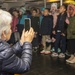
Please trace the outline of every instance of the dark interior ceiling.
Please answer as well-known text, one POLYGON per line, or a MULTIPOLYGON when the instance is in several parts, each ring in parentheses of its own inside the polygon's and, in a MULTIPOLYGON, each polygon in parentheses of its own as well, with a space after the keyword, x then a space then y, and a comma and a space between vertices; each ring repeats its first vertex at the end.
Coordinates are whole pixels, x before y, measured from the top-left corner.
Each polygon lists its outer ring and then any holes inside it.
MULTIPOLYGON (((44 0, 0 0, 0 7, 2 3, 2 6, 4 2, 5 3, 9 4, 9 6, 15 6, 13 7, 17 6, 20 6, 24 4, 26 4, 26 6, 30 6, 43 7, 44 5, 44 0)), ((50 2, 47 2, 49 0, 46 0, 47 3, 46 3, 48 7, 49 5, 50 7, 50 2)), ((62 0, 65 1, 67 0, 62 0)), ((60 1, 61 0, 59 0, 59 1, 60 1)), ((71 0, 71 1, 72 1, 73 0, 71 0)), ((75 0, 74 0, 74 1, 75 1, 75 0)))

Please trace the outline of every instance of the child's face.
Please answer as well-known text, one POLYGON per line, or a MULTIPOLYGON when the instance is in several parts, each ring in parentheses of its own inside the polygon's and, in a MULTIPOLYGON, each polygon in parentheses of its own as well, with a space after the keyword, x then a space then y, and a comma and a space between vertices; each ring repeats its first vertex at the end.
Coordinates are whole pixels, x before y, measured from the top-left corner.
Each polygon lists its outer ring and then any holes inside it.
POLYGON ((61 6, 59 9, 60 14, 61 13, 65 12, 65 10, 66 10, 64 6, 61 6))
POLYGON ((19 11, 19 14, 22 15, 22 11, 19 11))
POLYGON ((44 15, 45 16, 49 15, 49 11, 45 9, 43 13, 44 15))
POLYGON ((71 6, 69 9, 69 14, 72 15, 74 11, 74 10, 71 6))
POLYGON ((56 7, 53 6, 52 9, 53 12, 56 11, 56 7))
POLYGON ((14 11, 13 14, 14 16, 18 16, 18 12, 14 11))
POLYGON ((36 11, 32 11, 32 16, 36 16, 37 14, 37 12, 36 11))

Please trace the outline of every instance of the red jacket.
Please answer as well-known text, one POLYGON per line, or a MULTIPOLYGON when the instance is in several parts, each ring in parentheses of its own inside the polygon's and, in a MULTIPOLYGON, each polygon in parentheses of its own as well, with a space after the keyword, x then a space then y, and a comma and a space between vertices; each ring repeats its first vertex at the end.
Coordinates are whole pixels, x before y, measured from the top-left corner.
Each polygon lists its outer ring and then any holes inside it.
POLYGON ((12 25, 11 29, 12 27, 12 32, 16 32, 17 30, 17 26, 16 26, 18 23, 18 18, 17 17, 13 17, 12 21, 12 25))

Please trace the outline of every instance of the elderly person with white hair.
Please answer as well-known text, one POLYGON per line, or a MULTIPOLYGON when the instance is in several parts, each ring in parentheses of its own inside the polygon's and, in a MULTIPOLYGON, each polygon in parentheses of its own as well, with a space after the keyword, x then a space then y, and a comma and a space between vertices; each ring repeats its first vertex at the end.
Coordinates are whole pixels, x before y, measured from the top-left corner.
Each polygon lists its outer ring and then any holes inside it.
POLYGON ((21 41, 17 42, 12 48, 7 42, 5 42, 9 40, 12 32, 11 29, 12 16, 6 11, 4 11, 0 9, 0 75, 14 75, 14 73, 23 73, 29 70, 30 68, 32 57, 32 47, 31 43, 33 39, 34 35, 34 32, 32 28, 30 28, 30 30, 25 32, 25 31, 24 29, 20 40, 21 41), (20 58, 15 54, 20 53, 21 54, 22 52, 22 54, 21 58, 20 58))

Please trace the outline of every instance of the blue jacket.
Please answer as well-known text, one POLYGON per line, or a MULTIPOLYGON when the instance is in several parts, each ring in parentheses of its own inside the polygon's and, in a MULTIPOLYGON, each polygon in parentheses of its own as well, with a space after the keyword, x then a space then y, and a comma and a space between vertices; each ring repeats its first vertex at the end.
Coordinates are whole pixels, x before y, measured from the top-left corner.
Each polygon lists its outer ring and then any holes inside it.
POLYGON ((43 18, 43 15, 41 16, 40 17, 40 26, 43 18))
POLYGON ((31 43, 25 42, 23 46, 21 48, 20 42, 18 42, 12 47, 10 47, 10 46, 7 42, 0 40, 0 75, 14 75, 14 73, 19 74, 17 73, 22 73, 27 72, 30 68, 32 57, 32 47, 31 43), (17 56, 16 55, 17 53, 21 53, 19 54, 23 53, 22 54, 21 58, 20 58, 17 56))
POLYGON ((27 15, 22 15, 22 16, 19 20, 19 24, 22 25, 24 25, 25 21, 25 18, 27 18, 27 15))

